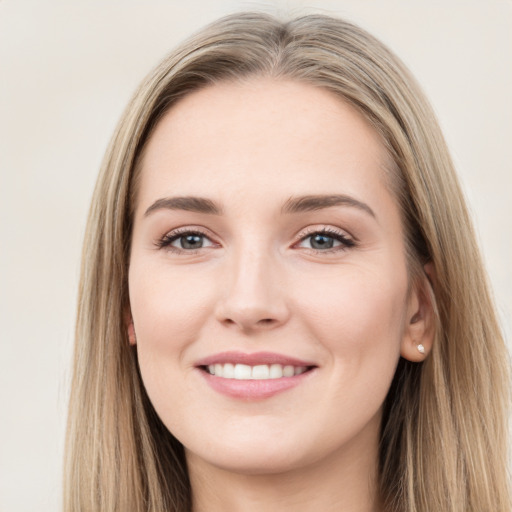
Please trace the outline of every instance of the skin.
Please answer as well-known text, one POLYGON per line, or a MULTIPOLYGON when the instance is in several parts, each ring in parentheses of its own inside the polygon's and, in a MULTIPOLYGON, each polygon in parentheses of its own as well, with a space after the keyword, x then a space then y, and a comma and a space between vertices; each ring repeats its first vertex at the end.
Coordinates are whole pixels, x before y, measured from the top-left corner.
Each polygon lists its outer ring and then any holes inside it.
POLYGON ((377 134, 353 108, 325 90, 292 81, 257 78, 245 82, 217 84, 186 96, 166 114, 153 133, 144 156, 135 214, 129 274, 130 306, 127 324, 131 343, 136 344, 143 381, 153 405, 166 426, 185 445, 195 511, 282 509, 298 511, 320 510, 369 511, 380 510, 375 482, 382 406, 400 355, 414 361, 424 360, 431 346, 430 312, 420 288, 410 286, 399 209, 386 183, 386 168, 392 165, 377 134), (263 400, 244 400, 225 396, 210 387, 196 365, 199 359, 229 350, 247 353, 275 352, 315 363, 315 367, 299 385, 263 400), (347 204, 294 213, 282 213, 283 206, 291 196, 342 194, 363 203, 367 208, 347 204), (223 209, 219 215, 157 206, 162 198, 193 196, 208 198, 223 209), (180 237, 172 241, 173 250, 158 245, 165 236, 173 238, 176 229, 205 232, 198 240, 204 247, 188 250, 180 237), (322 241, 335 244, 328 250, 313 244, 312 234, 327 229, 352 241, 353 245, 327 238, 322 241), (419 343, 425 346, 425 355, 416 350, 419 343))

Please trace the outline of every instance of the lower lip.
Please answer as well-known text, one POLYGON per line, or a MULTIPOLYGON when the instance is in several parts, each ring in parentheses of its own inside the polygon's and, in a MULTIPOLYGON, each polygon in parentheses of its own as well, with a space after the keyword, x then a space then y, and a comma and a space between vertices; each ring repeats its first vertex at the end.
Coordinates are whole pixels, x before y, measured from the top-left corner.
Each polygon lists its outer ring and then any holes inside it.
POLYGON ((309 370, 299 375, 274 379, 256 380, 242 380, 217 377, 199 368, 199 370, 203 377, 211 388, 220 393, 229 397, 234 398, 248 400, 259 400, 268 398, 293 388, 305 381, 314 371, 314 369, 309 370))

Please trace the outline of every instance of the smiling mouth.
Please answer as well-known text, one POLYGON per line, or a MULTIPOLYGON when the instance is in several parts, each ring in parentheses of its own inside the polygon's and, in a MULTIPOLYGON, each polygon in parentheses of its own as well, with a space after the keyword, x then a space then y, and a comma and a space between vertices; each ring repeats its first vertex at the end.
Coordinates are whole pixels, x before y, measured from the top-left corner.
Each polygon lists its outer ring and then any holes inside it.
POLYGON ((246 353, 238 351, 227 351, 206 357, 196 363, 196 369, 200 371, 206 383, 215 391, 231 399, 241 400, 245 402, 264 400, 305 384, 318 368, 313 362, 278 353, 268 352, 246 353))
POLYGON ((226 363, 222 364, 217 363, 199 367, 204 371, 213 376, 225 379, 244 380, 270 380, 281 379, 284 377, 293 377, 307 372, 313 369, 313 366, 299 366, 276 364, 263 364, 251 366, 252 365, 226 363))

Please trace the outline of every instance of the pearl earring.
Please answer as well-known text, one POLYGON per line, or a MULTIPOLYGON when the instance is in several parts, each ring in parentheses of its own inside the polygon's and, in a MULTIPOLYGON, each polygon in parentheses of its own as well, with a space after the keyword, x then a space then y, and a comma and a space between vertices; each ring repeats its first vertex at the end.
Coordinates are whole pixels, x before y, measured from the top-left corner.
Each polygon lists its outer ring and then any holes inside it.
POLYGON ((417 347, 418 351, 422 354, 426 353, 425 352, 425 346, 424 348, 423 344, 418 344, 417 347))

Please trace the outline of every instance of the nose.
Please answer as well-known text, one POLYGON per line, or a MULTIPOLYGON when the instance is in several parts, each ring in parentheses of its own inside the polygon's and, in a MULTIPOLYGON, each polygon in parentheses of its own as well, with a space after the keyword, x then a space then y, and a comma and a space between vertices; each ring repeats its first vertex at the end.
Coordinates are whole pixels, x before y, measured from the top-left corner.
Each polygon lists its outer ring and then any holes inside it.
POLYGON ((270 254, 258 253, 249 250, 241 253, 232 260, 227 266, 220 299, 217 303, 216 310, 216 319, 227 327, 238 328, 245 333, 272 329, 282 325, 289 319, 290 314, 286 299, 286 291, 280 270, 275 260, 270 254))

